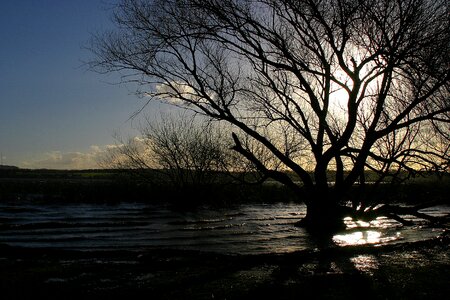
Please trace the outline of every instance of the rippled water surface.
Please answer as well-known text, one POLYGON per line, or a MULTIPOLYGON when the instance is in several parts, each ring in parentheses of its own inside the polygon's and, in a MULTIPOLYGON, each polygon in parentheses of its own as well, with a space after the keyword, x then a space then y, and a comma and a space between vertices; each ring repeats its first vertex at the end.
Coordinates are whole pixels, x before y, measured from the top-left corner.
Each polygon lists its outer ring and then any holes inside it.
MULTIPOLYGON (((54 247, 78 250, 96 250, 107 249, 128 250, 162 248, 183 249, 248 254, 287 252, 316 247, 316 243, 304 229, 292 225, 306 214, 304 205, 283 203, 271 204, 250 204, 227 208, 212 208, 204 207, 192 212, 170 210, 166 207, 137 203, 124 203, 116 205, 88 204, 69 204, 47 205, 23 204, 19 206, 0 203, 0 243, 16 246, 33 247, 54 247)), ((339 245, 396 243, 406 241, 414 241, 431 238, 439 235, 441 230, 421 226, 402 228, 399 223, 385 218, 380 218, 370 223, 358 222, 348 219, 346 221, 349 231, 334 236, 333 242, 339 245)), ((450 207, 441 206, 422 211, 432 215, 441 215, 450 212, 450 207)))

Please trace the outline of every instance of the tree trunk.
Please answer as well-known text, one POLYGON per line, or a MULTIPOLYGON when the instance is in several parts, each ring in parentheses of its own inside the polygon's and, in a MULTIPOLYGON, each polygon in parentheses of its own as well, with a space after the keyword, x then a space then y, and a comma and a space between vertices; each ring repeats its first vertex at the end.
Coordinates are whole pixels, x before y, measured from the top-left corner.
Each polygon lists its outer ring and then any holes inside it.
POLYGON ((306 215, 303 219, 296 223, 296 226, 303 227, 309 231, 315 233, 328 233, 337 231, 345 228, 343 221, 343 210, 339 203, 340 203, 338 195, 333 195, 330 190, 320 191, 316 191, 307 203, 307 210, 306 215))

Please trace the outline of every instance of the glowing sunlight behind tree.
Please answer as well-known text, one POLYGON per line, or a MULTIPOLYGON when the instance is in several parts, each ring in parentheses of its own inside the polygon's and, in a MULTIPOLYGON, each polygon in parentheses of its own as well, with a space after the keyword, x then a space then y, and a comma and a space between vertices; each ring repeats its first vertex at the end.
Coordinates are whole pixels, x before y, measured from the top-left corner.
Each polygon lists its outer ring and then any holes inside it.
POLYGON ((302 224, 315 229, 335 227, 342 222, 343 215, 360 215, 373 209, 362 199, 354 200, 352 208, 345 206, 349 189, 357 182, 365 183, 364 170, 373 170, 382 178, 421 171, 449 171, 449 146, 450 102, 449 98, 450 34, 448 0, 381 1, 367 0, 354 1, 342 0, 226 0, 222 1, 173 0, 163 1, 123 0, 117 7, 114 15, 118 30, 93 38, 92 50, 97 56, 91 67, 102 72, 122 72, 124 81, 139 82, 142 93, 155 100, 165 100, 213 119, 226 122, 232 126, 233 148, 267 176, 297 191, 307 205, 307 215, 302 224), (244 139, 250 139, 268 151, 277 163, 268 166, 244 143, 244 139), (302 181, 300 185, 289 176, 287 169, 302 181), (330 184, 330 170, 335 182, 330 184))

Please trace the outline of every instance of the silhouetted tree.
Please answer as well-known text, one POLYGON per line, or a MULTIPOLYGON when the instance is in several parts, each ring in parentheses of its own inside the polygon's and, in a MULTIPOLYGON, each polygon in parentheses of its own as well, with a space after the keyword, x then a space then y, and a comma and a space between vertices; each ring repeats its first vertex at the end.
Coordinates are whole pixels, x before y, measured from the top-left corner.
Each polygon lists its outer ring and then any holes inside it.
POLYGON ((197 120, 194 116, 180 115, 161 115, 160 120, 146 118, 145 122, 139 127, 140 136, 130 138, 126 140, 120 136, 116 136, 117 144, 109 149, 101 163, 103 167, 130 171, 156 184, 167 183, 179 188, 198 186, 216 183, 225 179, 223 175, 228 173, 231 165, 229 143, 223 135, 223 130, 215 124, 206 120, 197 120))
MULTIPOLYGON (((94 38, 92 49, 98 57, 91 66, 102 72, 120 71, 126 80, 138 82, 142 88, 141 96, 166 101, 233 125, 234 149, 257 167, 261 172, 301 193, 307 206, 307 214, 302 223, 314 229, 326 229, 340 224, 343 213, 351 213, 344 205, 349 189, 358 181, 364 182, 364 170, 369 169, 389 177, 403 171, 413 173, 423 170, 449 170, 449 140, 448 131, 450 120, 449 79, 450 49, 449 3, 445 0, 209 0, 122 0, 113 14, 118 30, 94 38), (271 164, 261 160, 242 141, 247 138, 260 145, 272 155, 271 164), (299 177, 301 185, 286 174, 288 170, 299 177), (329 184, 330 169, 336 182, 329 184)), ((360 213, 369 209, 363 203, 360 213)))

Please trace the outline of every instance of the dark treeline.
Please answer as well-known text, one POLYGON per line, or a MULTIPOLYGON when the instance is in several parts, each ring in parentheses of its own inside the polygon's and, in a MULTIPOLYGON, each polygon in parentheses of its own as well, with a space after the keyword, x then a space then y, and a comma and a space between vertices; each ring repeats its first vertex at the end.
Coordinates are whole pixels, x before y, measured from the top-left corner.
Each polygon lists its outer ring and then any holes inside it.
MULTIPOLYGON (((251 202, 301 202, 303 198, 276 182, 266 181, 262 183, 248 184, 238 180, 244 174, 236 174, 233 178, 223 175, 222 179, 214 183, 203 184, 199 183, 176 186, 160 179, 158 171, 152 170, 141 171, 100 169, 96 170, 49 170, 9 169, 0 171, 0 201, 33 201, 96 202, 115 203, 125 201, 139 201, 174 204, 179 207, 184 208, 194 207, 200 204, 219 205, 226 205, 251 202)), ((450 189, 450 174, 433 175, 421 174, 422 176, 407 179, 401 183, 382 182, 376 189, 371 189, 369 183, 364 190, 357 184, 348 195, 348 201, 354 197, 365 198, 369 201, 378 202, 417 203, 423 201, 435 201, 449 203, 447 194, 450 189)), ((368 172, 366 178, 368 182, 377 180, 373 173, 368 172)), ((247 177, 253 176, 247 173, 247 177)))
MULTIPOLYGON (((95 169, 73 170, 38 169, 24 169, 15 167, 6 169, 0 169, 0 179, 14 178, 45 179, 82 179, 109 180, 126 177, 132 178, 135 180, 139 179, 149 181, 157 181, 160 176, 160 172, 157 170, 153 170, 149 169, 145 170, 119 169, 95 169)), ((405 171, 404 174, 399 176, 403 180, 422 180, 448 180, 450 177, 450 173, 420 172, 414 177, 410 177, 405 171)), ((377 181, 380 177, 377 173, 370 171, 365 171, 365 178, 367 182, 372 182, 377 181)), ((237 173, 232 175, 236 179, 245 175, 237 173)), ((334 180, 333 175, 334 171, 330 171, 329 174, 330 181, 334 180)), ((296 176, 293 172, 288 175, 294 180, 296 180, 296 176)), ((254 175, 247 172, 246 177, 258 177, 258 175, 254 175)), ((390 182, 389 176, 388 178, 384 178, 383 182, 390 182)), ((310 175, 314 175, 312 171, 310 175)))
POLYGON ((161 180, 157 171, 149 170, 144 171, 118 170, 50 170, 42 169, 38 170, 18 169, 16 170, 0 170, 0 201, 30 201, 99 202, 113 203, 125 201, 142 201, 156 203, 164 203, 175 204, 180 207, 194 207, 199 204, 227 205, 226 204, 257 201, 267 202, 294 201, 294 195, 281 185, 243 184, 235 180, 224 179, 220 182, 204 184, 200 183, 181 186, 175 186, 169 182, 161 180))

